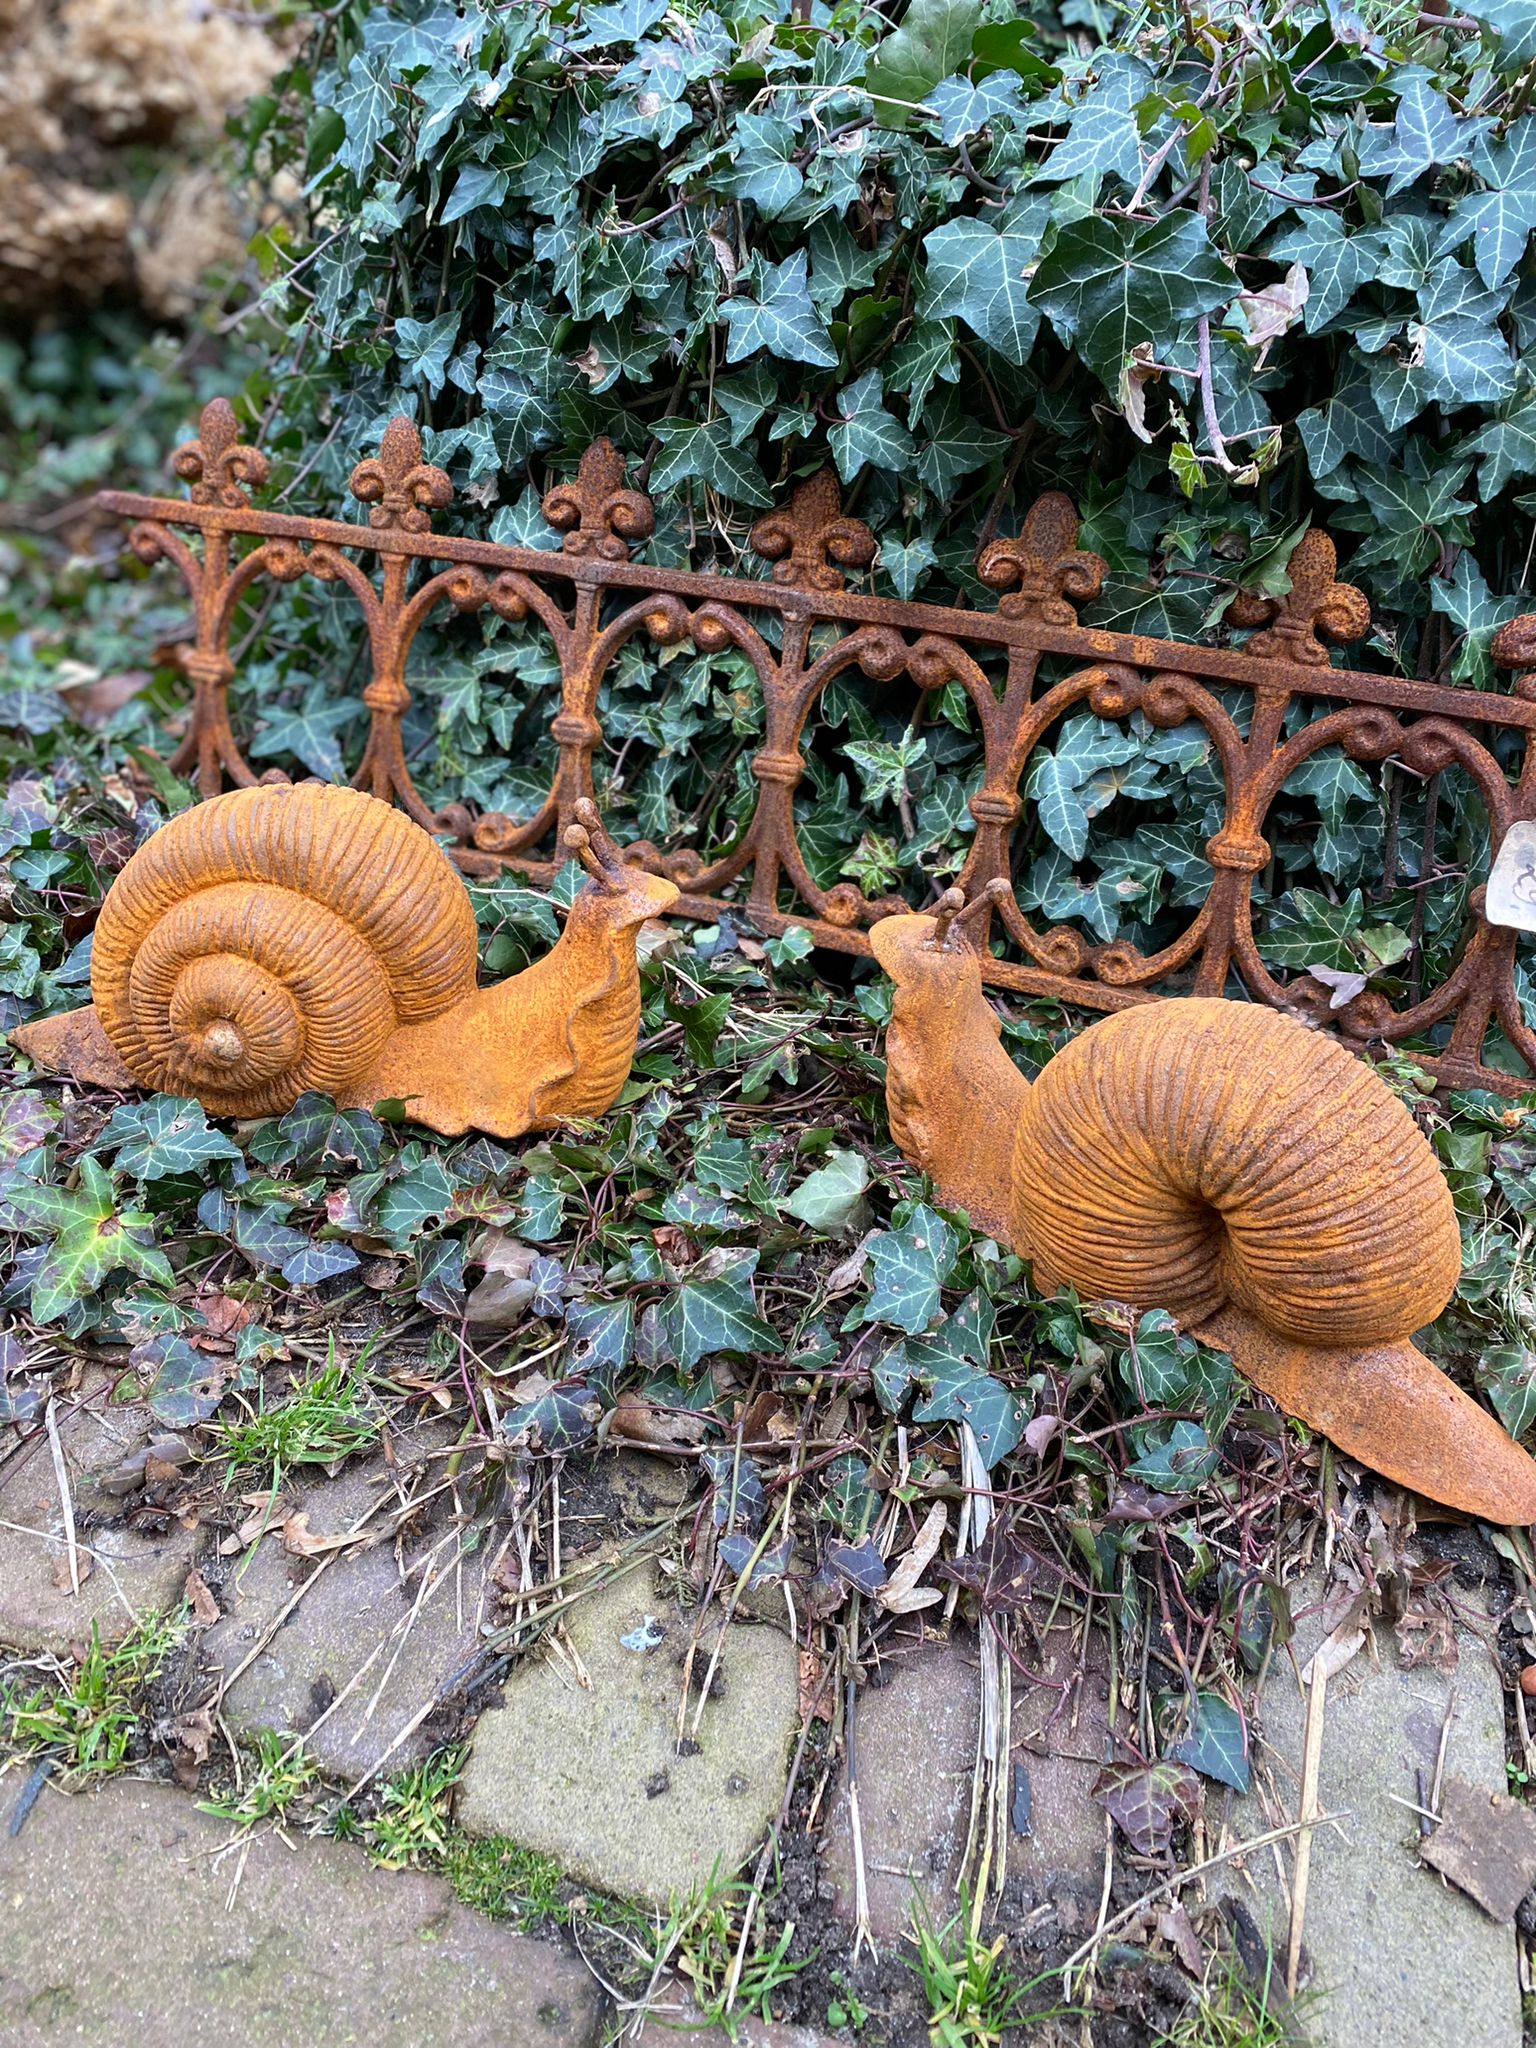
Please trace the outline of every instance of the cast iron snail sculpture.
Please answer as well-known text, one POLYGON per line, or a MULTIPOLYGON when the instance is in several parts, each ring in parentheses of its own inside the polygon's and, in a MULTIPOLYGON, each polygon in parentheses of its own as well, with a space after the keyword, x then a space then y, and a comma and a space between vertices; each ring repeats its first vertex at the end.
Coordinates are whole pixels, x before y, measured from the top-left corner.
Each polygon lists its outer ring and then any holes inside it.
POLYGON ((891 916, 872 927, 873 952, 897 986, 888 1038, 887 1097, 893 1134, 904 1153, 981 1226, 1031 1260, 1036 1286, 1048 1295, 1069 1284, 1086 1298, 1169 1311, 1183 1328, 1229 1351, 1242 1371, 1281 1406, 1375 1470, 1437 1501, 1501 1524, 1536 1522, 1536 1464, 1410 1341, 1448 1302, 1460 1273, 1459 1236, 1448 1186, 1410 1112, 1363 1061, 1332 1040, 1262 1006, 1220 999, 1175 997, 1106 1016, 1061 1048, 1031 1085, 1007 1057, 963 920, 1007 888, 996 882, 970 905, 952 888, 930 914, 891 916))
POLYGON ((635 944, 640 924, 672 907, 675 885, 624 862, 589 801, 580 801, 564 842, 593 878, 573 902, 558 944, 525 971, 490 989, 477 987, 476 919, 462 879, 431 836, 398 809, 355 789, 304 783, 238 789, 175 816, 135 853, 109 889, 93 938, 91 1006, 13 1030, 11 1042, 44 1067, 105 1085, 195 1095, 214 1114, 255 1117, 284 1111, 306 1090, 323 1091, 345 1108, 403 1097, 414 1120, 446 1135, 475 1128, 505 1139, 604 1112, 618 1097, 631 1069, 641 1008, 635 944))

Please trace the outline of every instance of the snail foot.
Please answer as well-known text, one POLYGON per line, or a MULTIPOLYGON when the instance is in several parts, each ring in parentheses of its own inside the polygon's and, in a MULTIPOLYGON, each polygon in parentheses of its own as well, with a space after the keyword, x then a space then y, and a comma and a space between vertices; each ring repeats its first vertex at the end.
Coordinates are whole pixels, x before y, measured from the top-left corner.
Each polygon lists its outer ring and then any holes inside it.
POLYGON ((8 1033, 8 1042, 45 1072, 65 1076, 80 1084, 128 1092, 136 1089, 140 1084, 118 1056, 104 1030, 94 1005, 87 1006, 18 1026, 8 1033))
POLYGON ((1229 1350, 1239 1368, 1283 1409, 1326 1436, 1342 1451, 1386 1477, 1437 1502, 1501 1526, 1536 1523, 1536 1464, 1495 1421, 1407 1338, 1361 1349, 1306 1346, 1285 1338, 1232 1308, 1224 1309, 1194 1333, 1229 1350))

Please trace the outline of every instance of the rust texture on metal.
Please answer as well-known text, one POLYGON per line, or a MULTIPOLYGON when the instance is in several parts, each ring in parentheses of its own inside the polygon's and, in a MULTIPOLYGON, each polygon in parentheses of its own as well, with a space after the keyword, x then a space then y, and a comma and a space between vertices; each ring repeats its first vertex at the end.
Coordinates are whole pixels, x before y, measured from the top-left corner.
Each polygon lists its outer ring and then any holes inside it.
POLYGON ((872 928, 873 951, 896 985, 887 1046, 887 1097, 895 1140, 950 1200, 1030 1260, 1041 1293, 1072 1287, 1088 1299, 1169 1311, 1182 1326, 1222 1347, 1264 1392, 1374 1469, 1441 1502, 1500 1523, 1528 1524, 1536 1517, 1536 1464, 1410 1341, 1451 1299, 1461 1268, 1459 1231, 1447 1182, 1412 1114, 1375 1072, 1336 1041, 1259 1005, 1195 996, 1139 1006, 1097 1021, 1061 1048, 1031 1085, 1006 1056, 958 890, 931 914, 894 915, 872 928))
MULTIPOLYGON (((1289 779, 1325 746, 1426 782, 1458 769, 1477 787, 1496 851, 1511 825, 1536 813, 1536 620, 1513 620, 1494 641, 1495 658, 1518 670, 1510 694, 1481 693, 1333 666, 1328 647, 1360 639, 1371 623, 1363 594, 1337 579, 1334 543, 1313 528, 1290 559, 1291 591, 1278 601, 1239 596, 1227 616, 1251 633, 1243 646, 1201 646, 1082 626, 1077 609, 1100 592, 1106 565, 1078 544, 1077 512, 1061 492, 1038 500, 1015 537, 989 540, 976 565, 993 610, 903 602, 848 588, 879 552, 870 527, 843 511, 835 477, 815 475, 751 527, 750 545, 771 570, 762 581, 662 568, 634 559, 654 528, 654 512, 610 442, 600 440, 543 502, 562 547, 554 553, 433 532, 432 518, 452 497, 445 472, 424 460, 416 426, 398 417, 351 479, 367 525, 263 511, 251 499, 266 477, 266 459, 240 441, 233 410, 216 400, 171 466, 190 486, 190 501, 104 492, 103 506, 134 521, 130 543, 143 559, 173 561, 192 593, 197 630, 179 658, 195 689, 190 725, 174 761, 206 796, 259 779, 241 755, 229 715, 231 627, 242 599, 259 581, 317 577, 350 590, 367 632, 370 729, 356 783, 450 840, 460 868, 481 875, 509 863, 546 880, 578 798, 592 797, 603 679, 627 641, 740 650, 760 677, 764 708, 755 808, 731 850, 715 860, 639 842, 628 855, 678 884, 681 915, 714 920, 727 908, 771 932, 802 923, 819 946, 866 954, 871 924, 907 904, 813 879, 796 833, 805 730, 827 685, 845 672, 931 691, 957 684, 972 704, 984 747, 984 775, 970 803, 977 831, 959 883, 970 902, 1011 874, 1011 847, 1032 754, 1064 716, 1083 707, 1106 719, 1203 725, 1226 783, 1226 819, 1207 845, 1211 887, 1182 935, 1148 954, 1123 940, 1097 944, 1069 924, 1038 928, 1010 888, 987 901, 974 928, 990 985, 1113 1012, 1165 993, 1221 994, 1234 975, 1255 1002, 1312 1016, 1360 1047, 1440 1034, 1430 1066, 1439 1082, 1518 1092, 1530 1082, 1486 1065, 1483 1046, 1493 1027, 1536 1072, 1536 1036, 1522 1016, 1515 980, 1517 931, 1487 922, 1482 887, 1471 890, 1464 937, 1448 976, 1399 1005, 1369 989, 1333 1008, 1338 993, 1303 975, 1284 983, 1263 963, 1253 928, 1253 886, 1272 861, 1265 818, 1289 779), (560 660, 563 701, 551 727, 559 758, 547 797, 528 818, 427 808, 413 784, 402 739, 411 642, 437 606, 537 623, 560 660)), ((1429 798, 1425 880, 1435 873, 1433 798, 1429 798)))
POLYGON ((343 1108, 405 1098, 414 1120, 447 1135, 475 1128, 506 1139, 608 1110, 630 1073, 641 1013, 636 944, 640 924, 676 903, 676 885, 623 860, 589 800, 578 800, 564 845, 590 872, 554 949, 523 972, 492 988, 478 988, 476 922, 464 881, 429 833, 398 809, 356 790, 306 783, 229 791, 176 816, 139 848, 111 886, 95 930, 89 1007, 15 1029, 11 1040, 41 1064, 85 1080, 196 1096, 215 1113, 255 1117, 285 1110, 307 1089, 331 1095, 343 1108))

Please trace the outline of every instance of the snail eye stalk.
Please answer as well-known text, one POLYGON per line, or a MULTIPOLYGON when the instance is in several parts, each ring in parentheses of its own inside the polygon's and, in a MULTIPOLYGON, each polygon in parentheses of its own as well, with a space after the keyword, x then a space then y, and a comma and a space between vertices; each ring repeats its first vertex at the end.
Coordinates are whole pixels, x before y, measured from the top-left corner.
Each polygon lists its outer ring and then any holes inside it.
POLYGON ((1000 878, 994 878, 968 903, 959 887, 947 888, 934 907, 935 928, 929 944, 930 950, 951 950, 951 932, 993 905, 1008 893, 1009 885, 1000 878))
POLYGON ((562 837, 562 843, 596 882, 609 893, 622 893, 631 878, 631 872, 616 841, 603 825, 596 806, 590 799, 580 798, 573 807, 577 822, 567 827, 562 837))

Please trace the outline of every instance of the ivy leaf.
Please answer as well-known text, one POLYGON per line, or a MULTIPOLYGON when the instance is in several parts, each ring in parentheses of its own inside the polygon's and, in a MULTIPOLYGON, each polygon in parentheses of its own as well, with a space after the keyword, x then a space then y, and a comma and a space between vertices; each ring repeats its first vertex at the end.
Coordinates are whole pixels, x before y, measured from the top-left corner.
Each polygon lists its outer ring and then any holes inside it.
POLYGON ((1489 187, 1485 192, 1464 194, 1456 203, 1450 219, 1442 229, 1438 247, 1441 253, 1471 242, 1476 268, 1485 285, 1495 289, 1509 277, 1522 257, 1531 229, 1536 226, 1536 117, 1528 115, 1515 122, 1496 145, 1482 141, 1472 155, 1472 166, 1489 187))
POLYGON ((223 1134, 210 1128, 203 1108, 196 1100, 157 1094, 144 1102, 118 1105, 96 1142, 96 1150, 117 1149, 116 1168, 142 1182, 197 1170, 215 1160, 242 1158, 240 1148, 223 1134))
POLYGON ((1021 1442, 1028 1417, 1023 1402, 991 1374, 979 1371, 964 1361, 955 1361, 925 1375, 920 1367, 916 1377, 927 1380, 928 1392, 913 1410, 915 1420, 964 1422, 970 1425, 988 1471, 992 1469, 1021 1442))
POLYGON ((1250 1787, 1251 1771, 1247 1724, 1241 1710, 1217 1693, 1200 1691, 1190 1705, 1187 1733, 1167 1749, 1168 1758, 1188 1765, 1204 1775, 1245 1795, 1250 1787))
POLYGON ((169 1288, 175 1275, 165 1254, 145 1241, 154 1221, 140 1211, 117 1212, 112 1178, 99 1161, 87 1154, 80 1161, 76 1191, 25 1182, 12 1190, 11 1203, 25 1229, 52 1238, 32 1278, 31 1313, 40 1322, 52 1321, 98 1290, 112 1272, 124 1269, 169 1288))
POLYGON ((1358 151, 1361 174, 1367 177, 1388 176, 1388 197, 1394 196, 1438 163, 1448 163, 1467 153, 1474 136, 1488 125, 1483 122, 1460 121, 1433 84, 1429 72, 1417 67, 1405 67, 1399 77, 1399 106, 1391 128, 1381 124, 1368 125, 1361 136, 1358 151))
POLYGON ((338 1242, 325 1240, 306 1241, 283 1261, 281 1269, 284 1280, 295 1286, 310 1286, 358 1267, 361 1263, 358 1254, 349 1246, 338 1242))
POLYGON ((607 48, 617 43, 636 44, 665 16, 669 0, 613 0, 613 4, 584 7, 582 11, 582 35, 571 42, 570 49, 580 52, 607 48))
POLYGON ((1029 271, 1038 250, 1038 238, 1031 234, 1000 231, 982 220, 966 217, 945 223, 928 234, 923 244, 927 268, 922 318, 930 322, 956 315, 1010 363, 1021 366, 1027 359, 1039 326, 1040 311, 1030 301, 1029 271))
POLYGON ((1300 888, 1288 892, 1271 910, 1265 930, 1255 940, 1261 957, 1271 965, 1304 969, 1320 964, 1338 972, 1357 968, 1359 963, 1353 941, 1363 922, 1364 902, 1357 889, 1342 903, 1334 903, 1316 891, 1300 888))
POLYGON ((154 1340, 142 1362, 157 1364, 147 1395, 150 1410, 157 1420, 172 1429, 187 1429, 209 1419, 219 1407, 224 1391, 224 1380, 219 1361, 196 1349, 182 1336, 154 1340))
POLYGON ((912 110, 923 103, 932 88, 970 60, 972 39, 982 17, 981 0, 911 0, 900 25, 879 44, 865 66, 864 87, 875 100, 877 121, 889 128, 906 127, 912 110))
POLYGON ((819 1233, 831 1235, 845 1229, 861 1207, 869 1179, 868 1166, 863 1154, 846 1147, 832 1151, 823 1165, 812 1172, 782 1204, 783 1211, 819 1233))
POLYGON ((821 1516, 834 1522, 844 1536, 855 1542, 864 1537, 877 1519, 880 1508, 880 1497, 870 1483, 871 1469, 866 1460, 854 1453, 845 1453, 832 1460, 826 1469, 825 1488, 820 1510, 821 1516))
POLYGON ((532 1242, 548 1242, 558 1237, 563 1227, 566 1190, 560 1182, 547 1174, 531 1173, 524 1184, 519 1210, 519 1231, 524 1238, 532 1242))
POLYGON ((376 1201, 372 1221, 379 1234, 388 1238, 396 1251, 404 1251, 412 1240, 427 1224, 444 1216, 453 1205, 455 1189, 446 1169, 436 1157, 428 1157, 385 1187, 376 1201))
POLYGON ((392 122, 394 99, 387 58, 383 53, 365 52, 352 57, 332 103, 343 124, 345 140, 335 156, 339 165, 360 180, 371 167, 377 147, 392 122))
POLYGON ((926 537, 920 535, 908 543, 895 543, 887 539, 881 543, 880 567, 889 578, 897 596, 904 601, 910 599, 925 574, 936 566, 938 559, 932 544, 926 537))
POLYGON ((764 507, 773 502, 761 469, 749 450, 733 445, 726 420, 698 422, 680 420, 659 421, 655 431, 660 445, 651 475, 652 488, 659 490, 669 489, 694 476, 736 503, 764 507))
POLYGON ((551 1453, 569 1451, 591 1441, 603 1411, 602 1399, 583 1381, 577 1380, 548 1387, 531 1400, 510 1408, 500 1419, 498 1433, 511 1443, 532 1445, 551 1453))
POLYGON ((612 1302, 577 1302, 569 1306, 565 1320, 570 1367, 587 1371, 603 1369, 615 1372, 627 1365, 633 1355, 635 1320, 633 1303, 626 1298, 612 1302))
POLYGON ((1165 1427, 1152 1427, 1143 1432, 1141 1454, 1125 1468, 1161 1492, 1175 1494, 1197 1492, 1215 1470, 1220 1458, 1220 1448, 1201 1425, 1188 1421, 1177 1421, 1165 1427))
POLYGON ((1308 272, 1309 294, 1303 313, 1303 327, 1310 333, 1321 329, 1348 304, 1360 283, 1369 276, 1380 252, 1380 241, 1373 233, 1349 232, 1337 214, 1325 207, 1307 207, 1298 222, 1270 242, 1265 257, 1278 263, 1301 263, 1308 272))
POLYGON ((757 1252, 710 1253, 710 1259, 718 1262, 711 1276, 687 1279, 661 1307, 661 1326, 681 1369, 691 1371, 703 1358, 722 1352, 777 1354, 784 1348, 774 1328, 757 1314, 752 1278, 757 1262, 757 1252))
POLYGON ((918 1204, 902 1228, 876 1233, 868 1247, 874 1285, 863 1318, 867 1322, 883 1322, 914 1335, 926 1329, 939 1313, 941 1285, 951 1270, 959 1247, 953 1228, 926 1205, 918 1204))
POLYGON ((800 139, 791 123, 777 115, 740 114, 735 125, 732 169, 720 181, 720 188, 738 198, 751 202, 764 219, 775 219, 792 206, 804 187, 804 175, 794 160, 800 139))
MULTIPOLYGON (((912 469, 940 500, 946 500, 957 481, 1001 457, 1010 444, 1007 435, 975 418, 953 391, 943 391, 926 414, 912 469)), ((887 545, 882 558, 889 568, 891 551, 887 545)))
POLYGON ((945 78, 927 94, 928 103, 937 119, 943 141, 951 146, 981 133, 997 116, 1006 115, 1022 120, 1027 113, 1016 80, 1001 70, 976 81, 958 75, 945 78))
POLYGON ((321 684, 308 689, 300 707, 274 708, 264 711, 263 722, 249 748, 252 755, 260 760, 292 756, 324 781, 345 781, 347 770, 334 734, 357 718, 356 706, 338 701, 321 684))
POLYGON ((1448 407, 1464 404, 1493 405, 1510 395, 1515 387, 1515 362, 1495 323, 1501 309, 1499 299, 1479 285, 1472 273, 1458 263, 1448 261, 1437 268, 1420 297, 1421 322, 1410 325, 1409 333, 1420 354, 1429 397, 1448 407))
POLYGON ((1494 632, 1521 609, 1521 601, 1514 596, 1494 597, 1473 556, 1465 550, 1458 554, 1450 576, 1430 579, 1430 600, 1433 611, 1451 619, 1460 630, 1452 657, 1451 676, 1455 683, 1487 689, 1493 681, 1494 669, 1490 649, 1494 632))
MULTIPOLYGON (((481 206, 499 207, 506 197, 509 185, 509 173, 505 170, 490 164, 469 163, 462 167, 440 217, 442 225, 452 224, 481 206)), ((456 339, 458 317, 453 315, 456 339)), ((400 327, 406 323, 396 321, 397 337, 400 327)), ((410 322, 413 327, 422 323, 410 322)))
POLYGON ((448 363, 459 337, 460 317, 456 310, 430 320, 419 320, 402 316, 394 322, 394 341, 396 354, 404 369, 420 376, 433 396, 442 391, 448 363))
POLYGON ((1296 420, 1313 476, 1319 479, 1333 475, 1351 457, 1379 467, 1392 463, 1398 443, 1384 425, 1373 391, 1371 376, 1365 364, 1357 359, 1347 362, 1330 397, 1319 406, 1305 409, 1296 420))
POLYGON ((385 1133, 383 1125, 370 1112, 361 1109, 339 1110, 330 1097, 307 1090, 282 1117, 261 1125, 249 1141, 250 1154, 265 1165, 276 1167, 294 1165, 303 1170, 329 1171, 350 1163, 367 1172, 378 1166, 385 1133))
POLYGON ((756 300, 733 296, 722 303, 719 314, 728 328, 727 362, 740 363, 761 349, 778 358, 830 369, 837 365, 837 352, 810 299, 808 284, 808 256, 801 248, 780 264, 760 263, 755 281, 756 300))
POLYGON ((1151 89, 1151 76, 1142 64, 1117 52, 1102 58, 1098 79, 1073 113, 1067 135, 1032 179, 1033 183, 1059 183, 1085 175, 1114 176, 1133 187, 1139 183, 1144 165, 1142 138, 1136 110, 1151 89))
POLYGON ((924 413, 926 404, 936 382, 954 384, 959 374, 953 322, 919 318, 911 334, 892 351, 886 365, 887 388, 907 394, 909 417, 915 426, 924 413))
POLYGON ((1470 461, 1454 461, 1431 467, 1406 463, 1392 469, 1360 468, 1354 476, 1366 512, 1358 515, 1352 507, 1338 515, 1339 524, 1359 525, 1367 534, 1354 559, 1359 566, 1389 560, 1405 575, 1421 574, 1437 561, 1444 539, 1466 540, 1465 518, 1473 507, 1456 496, 1470 469, 1470 461))
POLYGON ((1237 278, 1210 243, 1203 218, 1189 211, 1174 211, 1149 224, 1099 214, 1071 222, 1059 231, 1054 246, 1039 266, 1030 289, 1031 299, 1046 312, 1063 340, 1074 343, 1083 359, 1112 387, 1133 349, 1141 343, 1159 343, 1171 327, 1226 304, 1237 290, 1237 278))
POLYGON ((905 426, 884 408, 880 371, 871 369, 838 394, 839 421, 829 429, 828 439, 840 477, 847 484, 867 465, 899 474, 914 452, 912 439, 905 426))
POLYGON ((1479 1387, 1486 1393, 1501 1421, 1512 1437, 1520 1437, 1536 1423, 1536 1351, 1521 1345, 1491 1347, 1483 1353, 1477 1373, 1479 1387))
POLYGON ((1505 64, 1528 62, 1536 58, 1536 19, 1527 0, 1477 0, 1471 10, 1475 18, 1494 27, 1503 40, 1503 59, 1505 64))
POLYGON ((1536 475, 1536 392, 1527 392, 1501 417, 1489 422, 1480 432, 1459 444, 1458 452, 1484 456, 1478 472, 1478 494, 1485 504, 1499 493, 1511 478, 1536 475))

